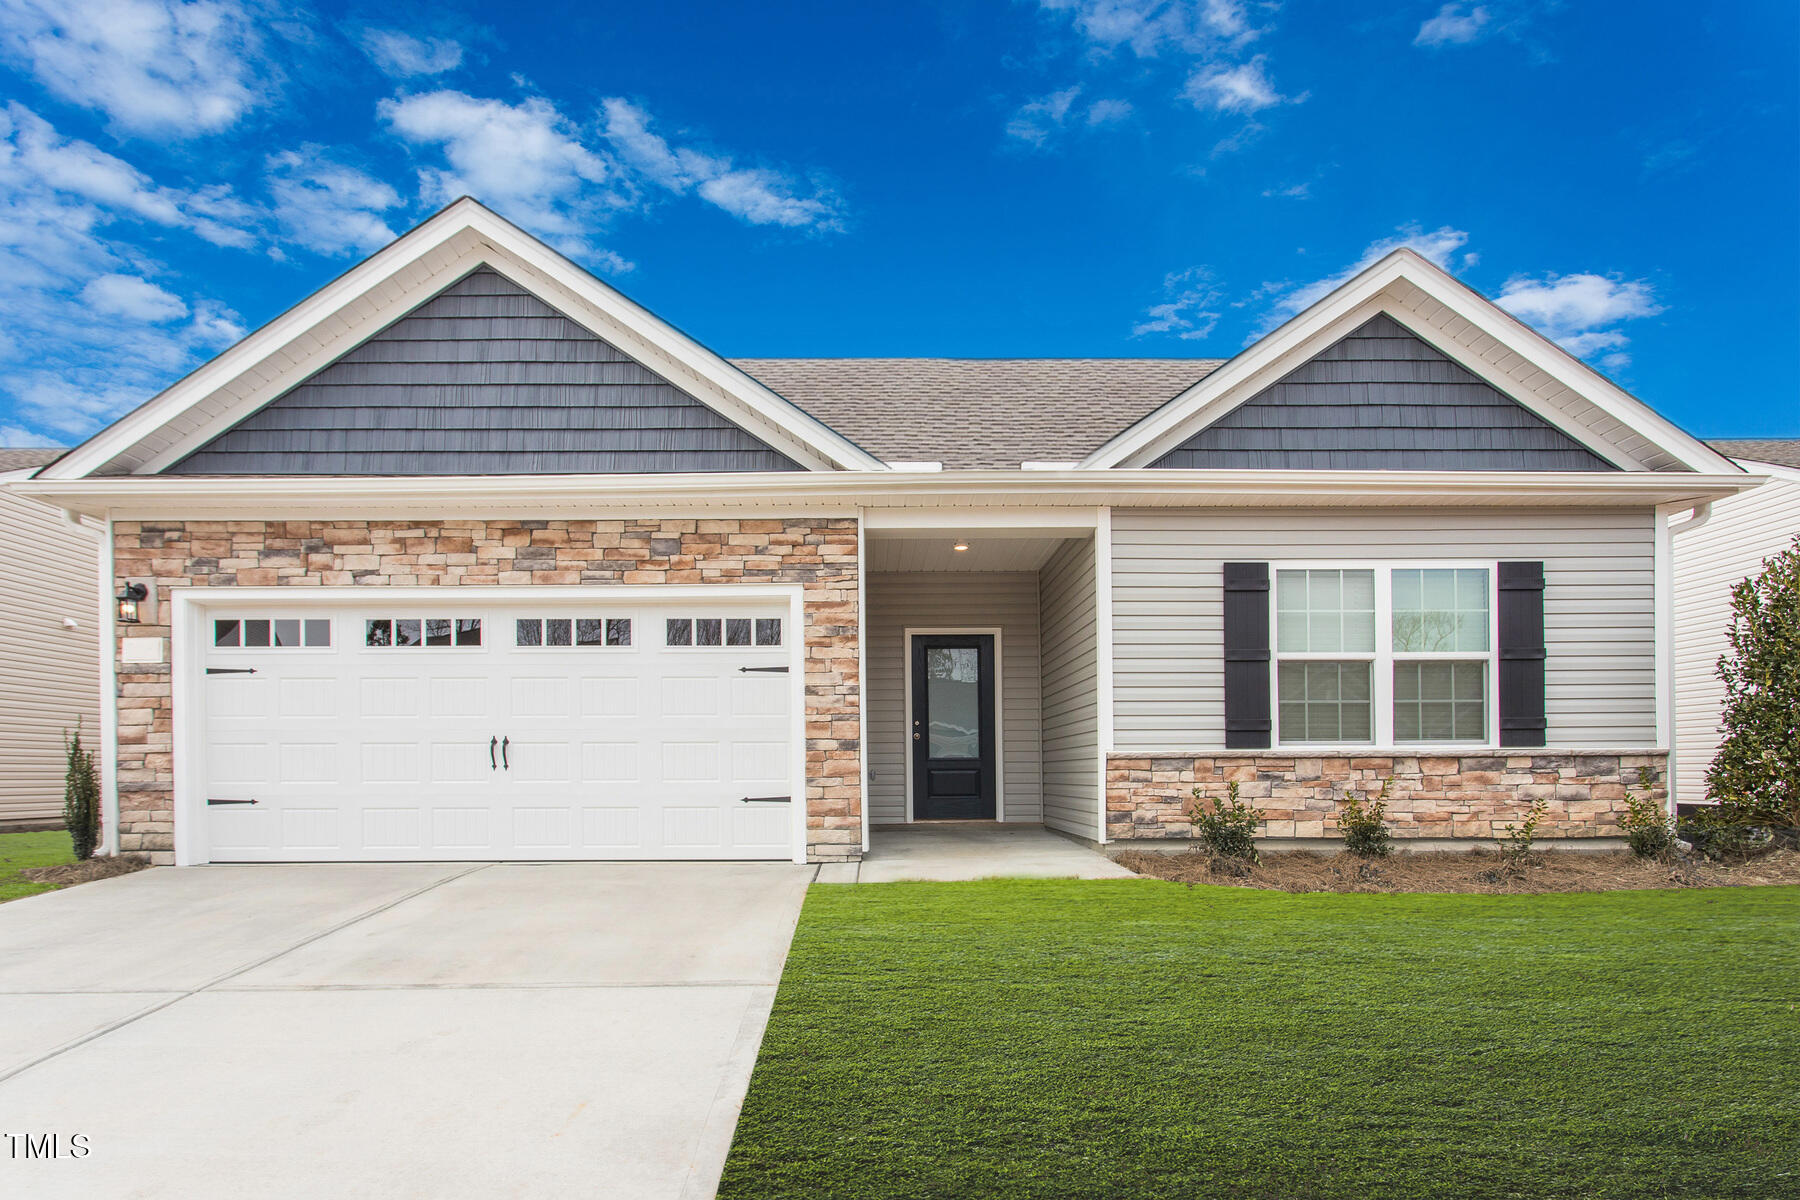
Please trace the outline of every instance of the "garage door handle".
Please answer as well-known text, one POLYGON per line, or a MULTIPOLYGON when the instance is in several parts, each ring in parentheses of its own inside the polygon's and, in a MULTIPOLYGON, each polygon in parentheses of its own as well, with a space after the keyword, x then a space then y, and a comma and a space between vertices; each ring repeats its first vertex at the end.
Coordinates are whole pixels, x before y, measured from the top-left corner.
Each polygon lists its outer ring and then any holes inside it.
POLYGON ((501 759, 502 765, 505 769, 510 770, 510 766, 507 755, 510 738, 508 737, 501 740, 501 759))
POLYGON ((745 797, 741 798, 740 803, 791 803, 792 797, 788 795, 781 796, 745 797))
POLYGON ((259 802, 255 799, 208 798, 206 802, 209 806, 255 805, 259 802))
POLYGON ((210 675, 233 674, 249 674, 256 673, 255 668, 229 668, 209 667, 205 669, 205 674, 210 675))
POLYGON ((498 737, 491 737, 490 742, 490 769, 493 770, 497 769, 497 763, 495 759, 495 751, 498 741, 498 737))
POLYGON ((751 667, 739 667, 740 673, 789 673, 789 666, 773 666, 751 667))

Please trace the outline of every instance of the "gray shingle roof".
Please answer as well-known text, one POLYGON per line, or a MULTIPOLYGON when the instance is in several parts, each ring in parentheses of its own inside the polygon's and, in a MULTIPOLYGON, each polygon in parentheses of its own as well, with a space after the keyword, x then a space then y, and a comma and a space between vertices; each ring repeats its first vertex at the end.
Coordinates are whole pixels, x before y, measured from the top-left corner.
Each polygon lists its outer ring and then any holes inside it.
POLYGON ((0 448, 0 471, 14 470, 45 465, 63 455, 67 451, 62 448, 0 448))
POLYGON ((957 359, 934 358, 784 359, 732 359, 735 365, 871 453, 887 461, 941 461, 946 469, 1015 468, 1024 461, 1076 461, 1206 376, 1223 359, 957 359))
POLYGON ((1707 442, 1712 448, 1731 458, 1772 463, 1785 466, 1800 467, 1800 438, 1779 439, 1712 439, 1707 442))

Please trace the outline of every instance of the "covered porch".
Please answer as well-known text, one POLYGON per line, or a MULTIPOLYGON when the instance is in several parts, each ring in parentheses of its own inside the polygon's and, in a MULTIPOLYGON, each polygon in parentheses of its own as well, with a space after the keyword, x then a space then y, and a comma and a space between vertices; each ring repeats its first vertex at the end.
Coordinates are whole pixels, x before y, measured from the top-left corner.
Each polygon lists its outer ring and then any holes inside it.
POLYGON ((1102 694, 1105 677, 1104 571, 1105 511, 1092 508, 1027 511, 904 509, 867 513, 864 528, 864 595, 867 702, 866 757, 871 859, 881 857, 884 835, 939 827, 969 831, 1038 827, 1056 842, 1104 840, 1102 694))

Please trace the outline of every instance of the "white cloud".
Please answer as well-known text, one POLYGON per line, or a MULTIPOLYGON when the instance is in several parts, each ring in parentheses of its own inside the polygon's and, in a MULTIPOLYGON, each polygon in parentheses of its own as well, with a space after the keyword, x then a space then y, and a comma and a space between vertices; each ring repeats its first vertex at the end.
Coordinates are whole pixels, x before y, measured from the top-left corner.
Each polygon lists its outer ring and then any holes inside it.
POLYGON ((1209 107, 1220 112, 1249 114, 1284 103, 1297 103, 1305 99, 1304 95, 1292 98, 1284 96, 1276 90, 1266 71, 1266 57, 1258 56, 1248 61, 1230 66, 1216 64, 1196 70, 1190 77, 1183 94, 1198 107, 1209 107))
POLYGON ((80 291, 79 299, 93 311, 103 315, 118 316, 141 322, 158 324, 178 319, 188 314, 188 306, 180 297, 139 276, 110 273, 91 279, 80 291))
POLYGON ((689 147, 675 146, 651 128, 651 118, 645 110, 622 97, 605 98, 601 107, 603 133, 623 163, 648 182, 678 195, 692 192, 727 213, 750 224, 832 231, 843 229, 842 201, 830 188, 813 179, 803 183, 787 172, 765 167, 738 167, 730 157, 689 147))
POLYGON ((275 205, 275 215, 284 239, 322 254, 333 255, 352 251, 368 253, 393 240, 396 235, 381 214, 403 203, 394 187, 358 169, 332 161, 323 147, 309 145, 271 156, 267 161, 268 186, 275 205))
POLYGON ((1210 335, 1221 316, 1220 305, 1222 294, 1211 271, 1204 267, 1194 267, 1164 276, 1162 301, 1146 309, 1143 319, 1132 328, 1132 337, 1172 334, 1183 340, 1200 340, 1210 335))
POLYGON ((217 245, 249 247, 255 239, 247 227, 255 220, 255 212, 223 184, 190 191, 159 186, 134 166, 86 142, 61 136, 48 122, 23 106, 12 102, 0 115, 0 186, 13 191, 50 190, 167 227, 185 229, 217 245))
POLYGON ((363 31, 360 40, 363 49, 383 72, 393 77, 402 78, 437 75, 454 70, 462 64, 464 48, 455 39, 434 37, 420 38, 398 30, 368 28, 363 31))
POLYGON ((1020 106, 1006 124, 1005 131, 1009 137, 1036 147, 1041 147, 1048 143, 1055 131, 1061 128, 1081 91, 1080 84, 1033 99, 1020 106))
POLYGON ((1310 180, 1294 184, 1266 189, 1261 194, 1265 198, 1311 199, 1310 180))
MULTIPOLYGON (((1250 6, 1240 0, 1039 0, 1043 10, 1068 13, 1077 32, 1100 49, 1109 51, 1128 46, 1140 58, 1156 57, 1165 51, 1190 55, 1241 47, 1265 32, 1249 19, 1250 6)), ((1265 2, 1254 7, 1271 13, 1278 5, 1265 2)))
POLYGON ((1468 240, 1468 233, 1446 226, 1428 231, 1414 223, 1397 229, 1396 235, 1371 243, 1353 264, 1327 277, 1298 286, 1285 283, 1265 283, 1257 291, 1258 298, 1274 297, 1269 311, 1259 329, 1257 336, 1302 311, 1395 250, 1404 247, 1410 248, 1443 269, 1449 270, 1452 257, 1468 240))
POLYGON ((582 143, 579 130, 554 105, 539 97, 529 97, 516 104, 474 97, 453 89, 381 100, 377 113, 398 136, 415 147, 439 147, 448 165, 419 169, 420 190, 428 201, 443 203, 468 193, 572 254, 602 260, 614 270, 630 268, 622 259, 595 246, 589 239, 627 201, 610 160, 582 143))
POLYGON ((1130 102, 1122 99, 1110 98, 1101 98, 1089 106, 1085 120, 1089 128, 1120 123, 1129 119, 1134 110, 1130 102))
POLYGON ((1414 40, 1415 46, 1434 47, 1471 44, 1479 40, 1490 28, 1490 12, 1485 6, 1460 3, 1445 3, 1436 14, 1422 23, 1414 40))
POLYGON ((0 446, 8 448, 63 448, 66 443, 14 424, 0 424, 0 446))
POLYGON ((1610 370, 1618 370, 1629 364, 1629 356, 1623 353, 1629 337, 1611 326, 1665 312, 1665 307, 1656 301, 1653 287, 1646 281, 1585 273, 1560 276, 1551 273, 1541 278, 1515 277, 1505 282, 1495 303, 1538 329, 1577 357, 1586 358, 1609 351, 1601 361, 1610 370))
POLYGON ((184 137, 223 131, 270 98, 281 77, 266 52, 256 13, 243 0, 0 0, 0 50, 64 101, 105 112, 117 129, 132 133, 184 137))

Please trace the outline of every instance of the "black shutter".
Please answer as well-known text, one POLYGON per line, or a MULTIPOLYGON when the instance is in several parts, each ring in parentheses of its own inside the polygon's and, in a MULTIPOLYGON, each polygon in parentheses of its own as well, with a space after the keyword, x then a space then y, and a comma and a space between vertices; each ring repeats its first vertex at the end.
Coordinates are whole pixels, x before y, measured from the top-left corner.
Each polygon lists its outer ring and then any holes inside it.
POLYGON ((1545 746, 1547 739, 1545 692, 1546 655, 1543 604, 1544 578, 1542 562, 1502 562, 1498 564, 1499 714, 1500 742, 1501 746, 1545 746))
POLYGON ((1270 673, 1270 584, 1268 563, 1223 563, 1224 595, 1223 626, 1224 641, 1225 741, 1227 748, 1265 748, 1271 746, 1270 673))

